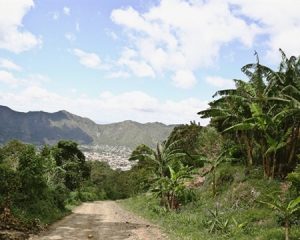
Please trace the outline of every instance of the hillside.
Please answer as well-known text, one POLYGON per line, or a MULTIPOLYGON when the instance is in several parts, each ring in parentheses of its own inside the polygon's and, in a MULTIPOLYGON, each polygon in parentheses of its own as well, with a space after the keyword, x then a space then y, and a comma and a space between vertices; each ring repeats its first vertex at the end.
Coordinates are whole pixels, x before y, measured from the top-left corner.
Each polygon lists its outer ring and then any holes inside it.
POLYGON ((90 119, 81 117, 65 111, 59 111, 54 113, 50 113, 41 111, 33 112, 18 112, 4 106, 0 106, 0 143, 4 143, 12 139, 18 139, 27 143, 40 144, 52 144, 61 139, 71 139, 85 145, 96 144, 104 144, 114 146, 125 146, 132 148, 142 143, 153 146, 159 141, 165 140, 172 130, 174 126, 160 123, 149 123, 143 124, 132 121, 127 121, 109 124, 97 124, 90 119))
MULTIPOLYGON (((251 169, 250 173, 245 172, 243 165, 228 163, 224 163, 219 166, 216 174, 217 184, 217 196, 212 196, 212 176, 208 175, 197 185, 191 185, 194 195, 193 199, 190 203, 180 207, 177 211, 167 211, 159 205, 159 200, 148 194, 143 194, 121 201, 122 205, 126 208, 160 226, 164 229, 171 239, 190 240, 247 240, 251 239, 260 240, 280 240, 284 239, 284 234, 283 221, 278 211, 270 208, 267 204, 264 204, 260 201, 270 201, 270 196, 279 197, 284 195, 286 183, 281 182, 277 180, 268 180, 264 179, 262 169, 259 167, 251 169)), ((290 231, 290 239, 300 239, 299 216, 299 214, 294 216, 290 231)), ((285 200, 281 200, 280 204, 285 204, 285 200)))

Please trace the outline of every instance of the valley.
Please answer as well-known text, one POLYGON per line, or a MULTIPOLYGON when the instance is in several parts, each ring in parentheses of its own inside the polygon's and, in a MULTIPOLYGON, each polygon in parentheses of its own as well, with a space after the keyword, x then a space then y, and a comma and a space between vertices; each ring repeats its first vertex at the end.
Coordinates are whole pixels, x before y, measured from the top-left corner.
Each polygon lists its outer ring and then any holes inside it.
POLYGON ((156 143, 165 140, 173 129, 175 125, 167 125, 157 122, 144 124, 128 120, 123 122, 107 124, 98 124, 89 119, 75 115, 64 110, 52 113, 40 111, 22 112, 15 111, 5 106, 0 106, 0 144, 4 144, 10 140, 17 139, 23 142, 40 146, 46 144, 51 145, 56 144, 60 139, 72 140, 78 142, 82 150, 86 156, 87 160, 106 162, 113 169, 129 170, 134 163, 128 161, 130 154, 135 147, 142 143, 154 147, 156 143))
POLYGON ((87 160, 92 161, 98 161, 107 163, 113 170, 119 169, 123 171, 130 170, 131 168, 134 164, 134 162, 128 160, 132 151, 131 149, 125 146, 121 146, 99 145, 81 145, 80 148, 84 154, 87 160))

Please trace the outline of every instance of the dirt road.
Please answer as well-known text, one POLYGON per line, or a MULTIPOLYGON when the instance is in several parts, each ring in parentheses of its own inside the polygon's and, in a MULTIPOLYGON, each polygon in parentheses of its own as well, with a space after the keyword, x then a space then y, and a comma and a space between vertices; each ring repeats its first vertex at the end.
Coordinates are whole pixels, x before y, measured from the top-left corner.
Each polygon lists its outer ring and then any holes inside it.
POLYGON ((97 240, 125 240, 164 240, 168 238, 156 227, 139 217, 121 208, 116 202, 110 201, 98 201, 100 202, 85 203, 74 209, 72 214, 51 226, 49 230, 37 237, 31 238, 33 240, 82 240, 86 239, 97 240))

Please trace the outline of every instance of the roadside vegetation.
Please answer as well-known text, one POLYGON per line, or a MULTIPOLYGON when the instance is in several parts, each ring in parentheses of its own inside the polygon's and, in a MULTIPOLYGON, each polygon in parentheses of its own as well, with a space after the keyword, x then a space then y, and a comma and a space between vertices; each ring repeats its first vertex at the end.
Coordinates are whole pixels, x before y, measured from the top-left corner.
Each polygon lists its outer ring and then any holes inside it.
MULTIPOLYGON (((300 59, 293 56, 288 58, 281 49, 282 59, 277 72, 261 64, 257 55, 256 63, 245 65, 242 69, 248 80, 234 80, 236 88, 232 89, 220 90, 213 96, 218 98, 209 103, 209 108, 198 113, 203 118, 211 118, 209 127, 199 127, 195 123, 176 127, 167 140, 158 146, 156 150, 147 149, 147 146, 139 147, 133 152, 132 159, 140 159, 140 165, 146 160, 153 163, 151 169, 153 176, 150 180, 149 194, 141 195, 122 202, 125 206, 162 225, 174 238, 185 239, 299 239, 300 235, 299 155, 300 121, 300 59)), ((149 163, 144 167, 149 169, 149 163)))
POLYGON ((27 234, 38 232, 43 229, 49 224, 57 220, 70 213, 71 209, 82 202, 88 201, 112 199, 113 200, 127 198, 145 190, 147 175, 144 169, 135 168, 129 172, 125 172, 118 170, 112 170, 106 163, 86 161, 84 154, 80 150, 76 142, 66 140, 62 140, 53 146, 46 145, 42 147, 38 148, 32 145, 13 140, 9 142, 0 148, 0 238, 2 237, 1 230, 19 231, 27 234))

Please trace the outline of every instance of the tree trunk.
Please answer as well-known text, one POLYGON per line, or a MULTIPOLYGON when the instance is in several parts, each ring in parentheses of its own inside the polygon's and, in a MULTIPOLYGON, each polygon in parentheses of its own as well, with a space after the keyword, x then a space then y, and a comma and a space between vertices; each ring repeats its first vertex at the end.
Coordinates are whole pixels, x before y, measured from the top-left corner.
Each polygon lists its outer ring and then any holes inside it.
POLYGON ((287 219, 285 219, 285 240, 289 240, 289 220, 287 219))
POLYGON ((272 176, 273 180, 275 178, 276 164, 277 164, 276 151, 273 156, 273 163, 272 176))
POLYGON ((216 172, 214 167, 213 172, 213 195, 215 198, 216 194, 216 172))
POLYGON ((262 140, 260 144, 261 144, 262 151, 260 152, 262 152, 261 155, 262 153, 263 162, 264 176, 267 178, 271 177, 271 160, 269 156, 267 155, 265 155, 266 150, 265 146, 267 146, 267 144, 262 140))
POLYGON ((251 142, 247 135, 246 134, 244 135, 243 136, 245 142, 247 155, 247 166, 249 167, 253 165, 253 161, 252 146, 251 142))
POLYGON ((172 193, 171 196, 171 209, 174 209, 174 199, 175 201, 174 193, 172 193))
POLYGON ((266 164, 266 159, 263 155, 263 165, 264 175, 265 179, 267 177, 266 170, 266 166, 265 168, 266 164))
POLYGON ((269 156, 266 156, 266 173, 268 178, 272 177, 271 176, 271 160, 269 156))
POLYGON ((291 141, 291 149, 289 153, 288 164, 290 166, 295 156, 295 152, 298 140, 299 135, 299 131, 300 125, 299 122, 294 130, 293 128, 293 131, 291 141))

